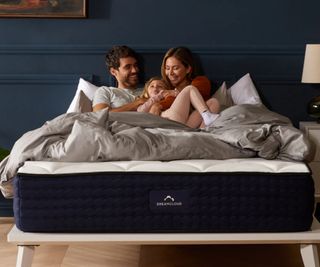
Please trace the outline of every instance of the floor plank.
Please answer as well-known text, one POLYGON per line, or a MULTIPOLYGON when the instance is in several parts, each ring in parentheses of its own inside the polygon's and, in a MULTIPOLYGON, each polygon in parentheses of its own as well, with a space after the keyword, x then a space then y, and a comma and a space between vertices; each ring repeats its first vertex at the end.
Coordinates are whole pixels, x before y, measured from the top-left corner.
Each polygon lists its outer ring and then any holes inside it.
POLYGON ((7 237, 6 236, 7 234, 10 230, 13 224, 13 219, 11 218, 0 218, 0 266, 13 267, 15 266, 16 259, 17 253, 17 248, 15 245, 7 243, 6 241, 7 237))
POLYGON ((67 252, 62 265, 64 267, 70 267, 87 266, 98 267, 102 266, 115 267, 138 267, 139 263, 139 259, 136 254, 139 252, 139 248, 136 246, 113 245, 115 246, 107 245, 109 246, 98 244, 100 245, 74 245, 70 246, 67 252))
POLYGON ((143 246, 141 252, 141 258, 140 267, 199 267, 203 266, 208 267, 212 266, 235 267, 258 267, 304 267, 300 255, 299 246, 295 245, 211 245, 198 245, 200 246, 191 245, 189 246, 143 246))

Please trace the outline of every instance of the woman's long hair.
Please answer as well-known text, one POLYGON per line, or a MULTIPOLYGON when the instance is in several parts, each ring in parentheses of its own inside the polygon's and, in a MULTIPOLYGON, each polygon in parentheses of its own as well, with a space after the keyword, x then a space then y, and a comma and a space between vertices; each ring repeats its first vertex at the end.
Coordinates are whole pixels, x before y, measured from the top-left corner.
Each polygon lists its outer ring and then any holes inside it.
POLYGON ((168 77, 167 77, 165 72, 166 62, 169 57, 173 57, 179 60, 186 68, 191 67, 191 69, 190 73, 188 73, 186 78, 191 82, 195 75, 194 73, 195 69, 195 64, 194 59, 191 52, 188 48, 184 47, 176 47, 168 50, 165 55, 162 62, 161 69, 161 73, 162 77, 170 87, 170 89, 173 89, 173 87, 168 77))

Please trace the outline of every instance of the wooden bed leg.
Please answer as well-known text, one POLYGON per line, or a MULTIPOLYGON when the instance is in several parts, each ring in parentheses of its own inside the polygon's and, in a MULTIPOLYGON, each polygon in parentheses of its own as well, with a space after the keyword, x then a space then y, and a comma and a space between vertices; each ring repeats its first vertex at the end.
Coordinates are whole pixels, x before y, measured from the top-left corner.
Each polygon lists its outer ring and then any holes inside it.
POLYGON ((35 249, 35 246, 31 245, 18 245, 18 253, 17 258, 16 267, 31 267, 32 265, 33 257, 35 249))
POLYGON ((305 267, 320 267, 319 262, 318 254, 317 250, 317 246, 314 244, 303 244, 300 246, 300 250, 303 262, 305 267))

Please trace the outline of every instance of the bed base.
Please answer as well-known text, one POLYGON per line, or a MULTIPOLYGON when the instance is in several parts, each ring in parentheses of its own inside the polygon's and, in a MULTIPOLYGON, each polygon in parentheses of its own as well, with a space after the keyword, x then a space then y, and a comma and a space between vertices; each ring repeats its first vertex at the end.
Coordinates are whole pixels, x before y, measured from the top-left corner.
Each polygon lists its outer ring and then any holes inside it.
MULTIPOLYGON (((8 242, 18 244, 18 250, 16 267, 31 267, 35 250, 36 247, 44 244, 53 245, 84 243, 93 243, 116 244, 141 246, 142 245, 187 245, 230 244, 300 244, 300 250, 303 262, 305 267, 320 267, 316 243, 320 243, 320 224, 315 218, 312 227, 310 231, 285 233, 203 233, 199 234, 195 233, 181 234, 116 234, 118 233, 110 234, 84 234, 34 233, 22 232, 15 225, 11 230, 7 236, 8 242)), ((137 250, 138 255, 141 250, 137 250)))

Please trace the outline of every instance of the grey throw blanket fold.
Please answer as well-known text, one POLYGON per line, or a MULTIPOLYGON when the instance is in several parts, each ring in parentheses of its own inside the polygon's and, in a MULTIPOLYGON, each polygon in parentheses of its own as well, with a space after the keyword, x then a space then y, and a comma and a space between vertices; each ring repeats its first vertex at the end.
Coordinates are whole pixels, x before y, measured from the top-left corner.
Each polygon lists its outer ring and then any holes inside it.
POLYGON ((1 162, 0 167, 1 178, 0 187, 3 194, 7 198, 12 197, 12 179, 25 161, 55 161, 78 162, 133 160, 160 160, 165 161, 181 159, 218 159, 258 157, 269 159, 303 160, 308 154, 308 143, 302 133, 293 127, 287 118, 268 110, 262 106, 246 105, 237 105, 223 111, 213 127, 200 130, 189 128, 179 123, 146 113, 128 112, 116 113, 105 110, 99 112, 83 113, 70 113, 62 115, 46 123, 40 128, 26 133, 16 142, 9 156, 1 162))

